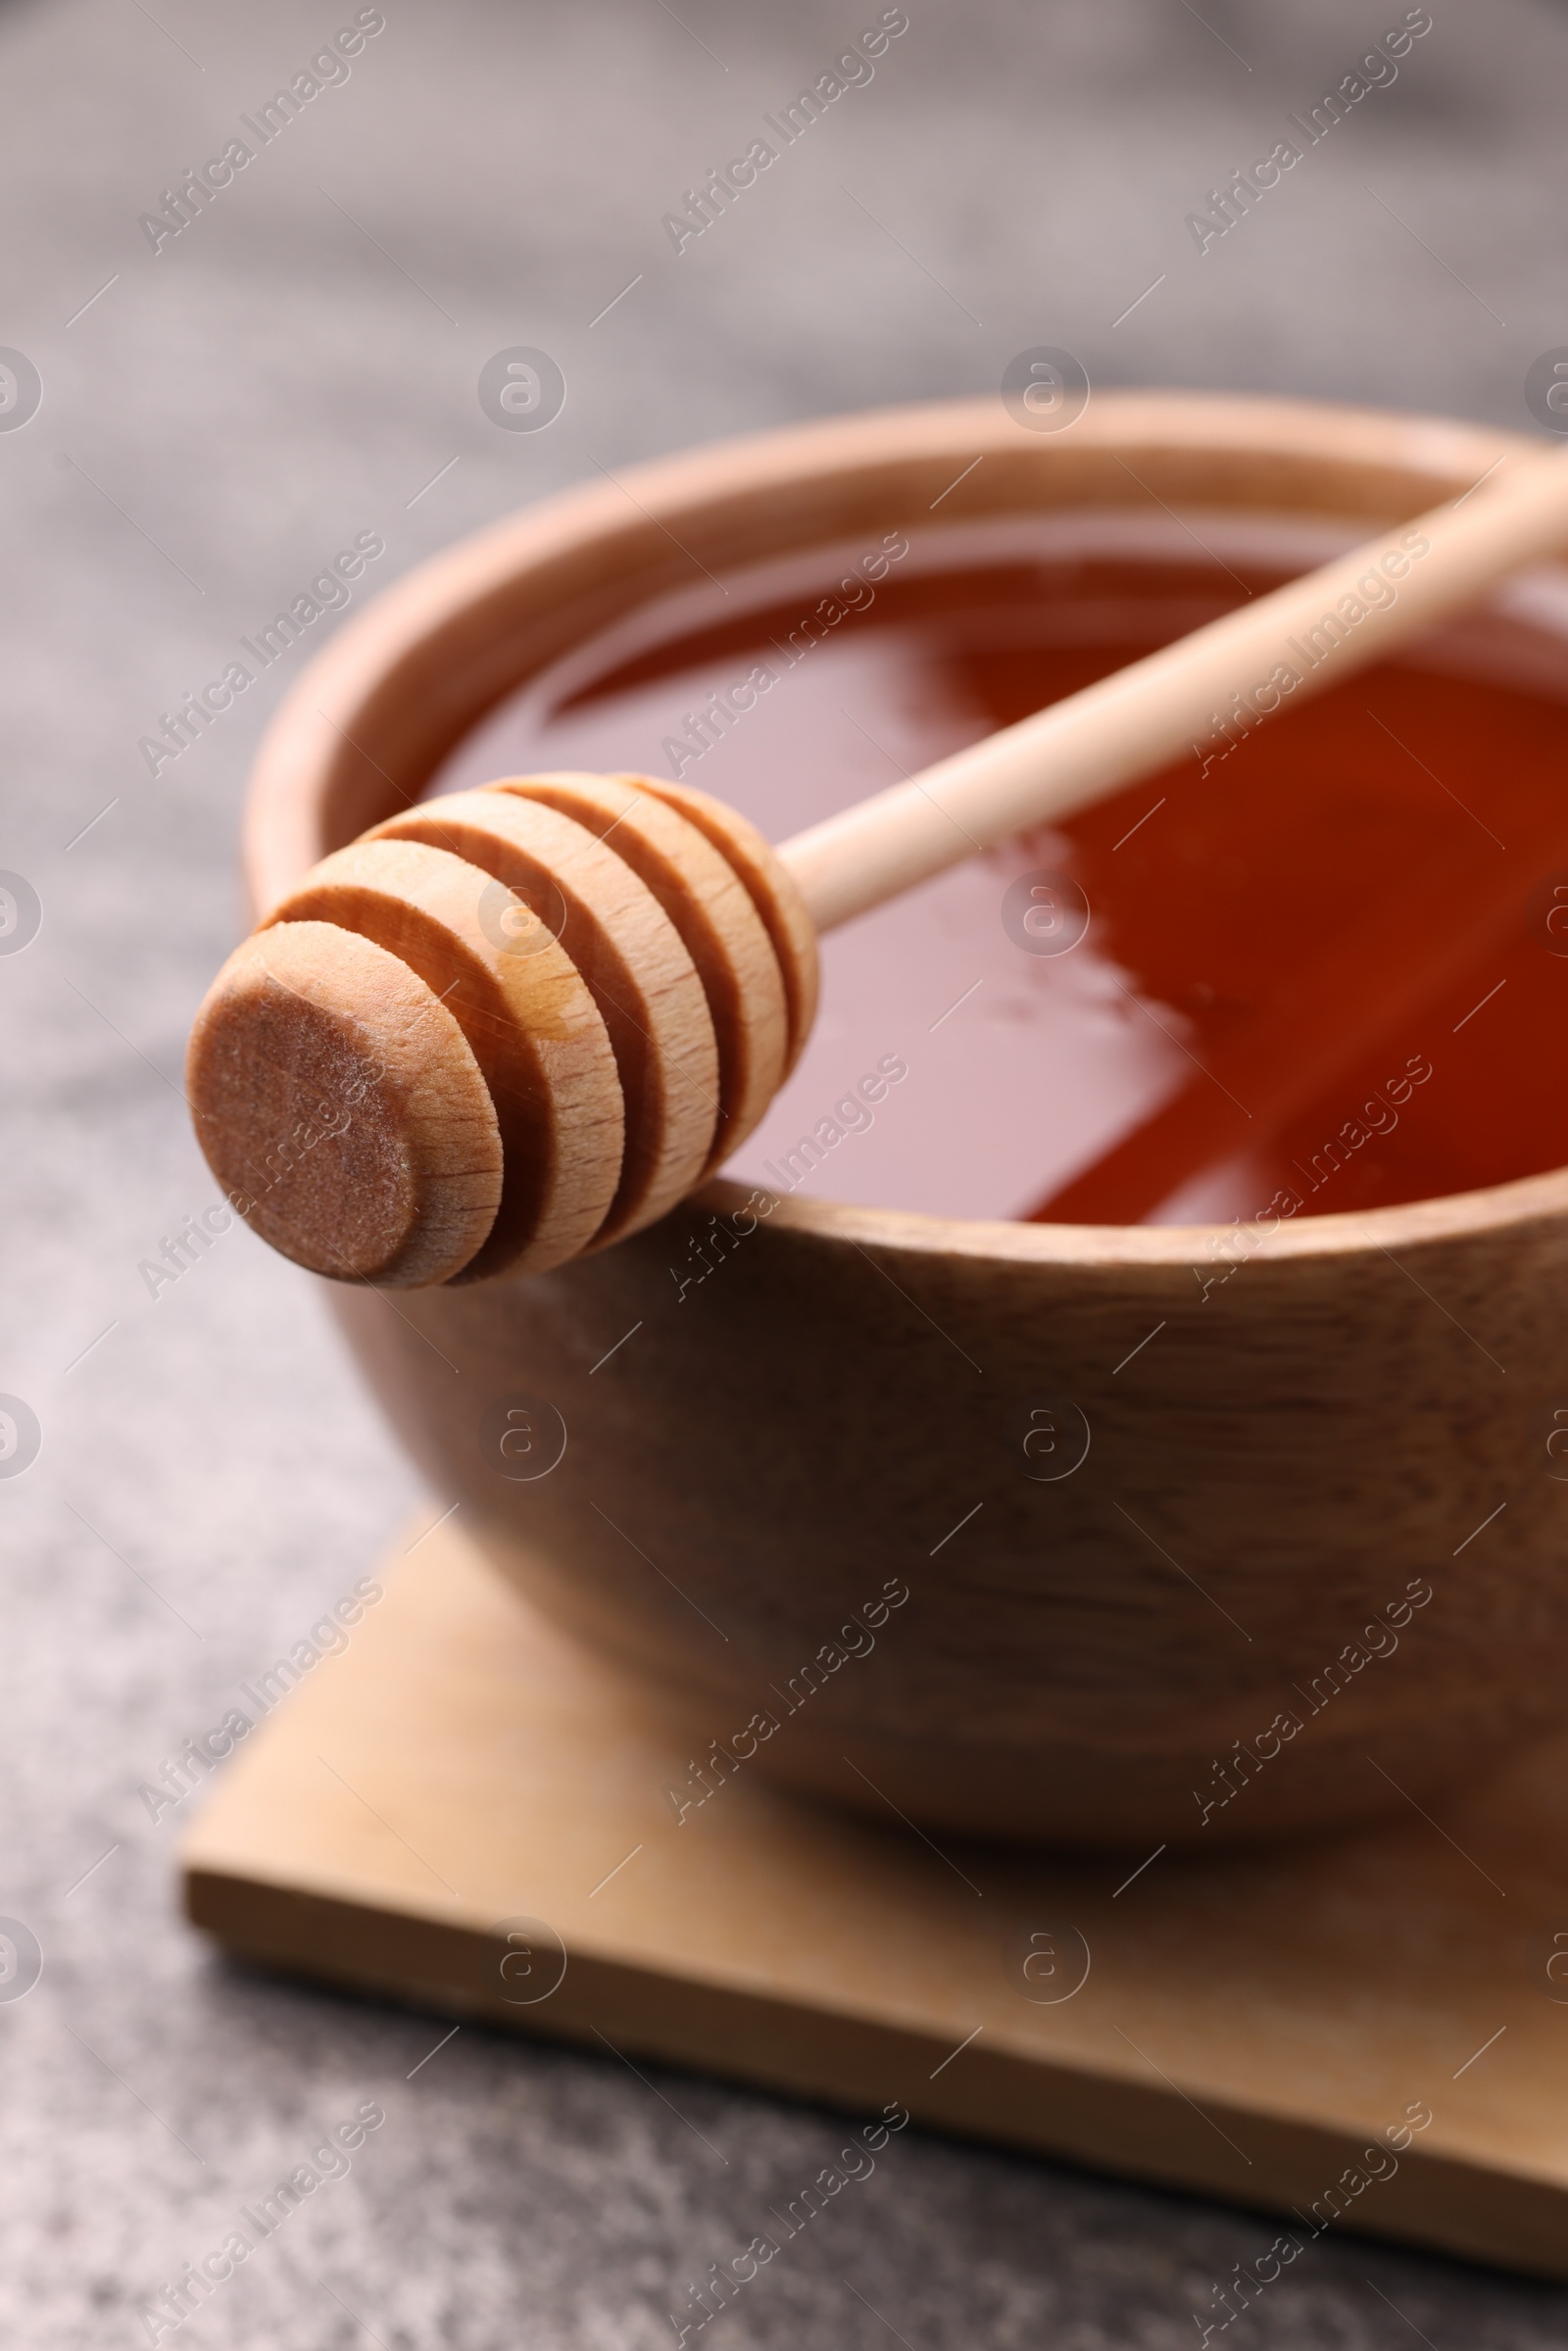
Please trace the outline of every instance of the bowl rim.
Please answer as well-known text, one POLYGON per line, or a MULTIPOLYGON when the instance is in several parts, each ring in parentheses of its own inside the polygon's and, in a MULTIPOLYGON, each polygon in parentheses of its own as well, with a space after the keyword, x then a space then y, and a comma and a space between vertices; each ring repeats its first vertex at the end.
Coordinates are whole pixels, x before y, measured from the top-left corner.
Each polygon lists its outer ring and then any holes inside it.
MULTIPOLYGON (((255 758, 246 802, 242 850, 254 906, 269 906, 319 857, 395 807, 404 790, 384 764, 389 710, 419 688, 440 701, 443 652, 476 631, 552 571, 620 581, 618 611, 629 611, 670 585, 670 561, 656 533, 693 561, 756 561, 758 514, 781 532, 761 553, 793 553, 832 534, 801 527, 812 502, 879 479, 932 482, 961 463, 947 518, 974 520, 1020 510, 1005 485, 1059 474, 1067 491, 1032 504, 1072 505, 1071 481, 1108 459, 1120 464, 1130 486, 1108 479, 1078 504, 1130 503, 1150 490, 1123 451, 1194 489, 1188 502, 1286 513, 1308 476, 1345 499, 1317 495, 1300 511, 1364 517, 1370 530, 1466 492, 1507 456, 1540 454, 1540 440, 1492 426, 1414 413, 1262 396, 1152 389, 1097 394, 1069 431, 1044 437, 1016 424, 997 398, 916 403, 813 420, 691 448, 549 496, 461 539, 381 591, 310 661, 269 724, 255 758), (1232 493, 1244 477, 1274 496, 1226 497, 1219 469, 1230 465, 1232 493), (720 543, 741 513, 751 516, 733 547, 720 543)), ((1072 1225, 971 1219, 773 1194, 769 1225, 851 1247, 1033 1268, 1188 1268, 1214 1256, 1247 1224, 1072 1225)), ((1258 1261, 1330 1261, 1490 1236, 1568 1213, 1568 1166, 1467 1192, 1281 1223, 1253 1249, 1258 1261)), ((411 775, 426 782, 454 744, 559 649, 496 657, 477 685, 458 685, 411 775)), ((728 1209, 767 1191, 719 1176, 693 1197, 728 1209)))

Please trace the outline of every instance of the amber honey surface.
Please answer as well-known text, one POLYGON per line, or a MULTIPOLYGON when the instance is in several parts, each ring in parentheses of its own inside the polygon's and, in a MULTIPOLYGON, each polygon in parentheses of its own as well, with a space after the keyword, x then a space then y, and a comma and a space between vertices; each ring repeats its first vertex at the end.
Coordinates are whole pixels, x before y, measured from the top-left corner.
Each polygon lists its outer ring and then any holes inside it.
MULTIPOLYGON (((1568 583, 1542 573, 1409 653, 1265 722, 1221 757, 1191 758, 1074 820, 961 868, 825 940, 823 1014, 799 1070, 730 1172, 777 1190, 955 1214, 1104 1223, 1184 1223, 1350 1210, 1473 1189, 1568 1163, 1568 583)), ((808 559, 695 585, 578 650, 496 712, 449 761, 438 790, 562 765, 673 775, 735 802, 775 840, 1130 661, 1364 535, 1353 525, 1118 513, 947 528, 899 526, 808 559)))

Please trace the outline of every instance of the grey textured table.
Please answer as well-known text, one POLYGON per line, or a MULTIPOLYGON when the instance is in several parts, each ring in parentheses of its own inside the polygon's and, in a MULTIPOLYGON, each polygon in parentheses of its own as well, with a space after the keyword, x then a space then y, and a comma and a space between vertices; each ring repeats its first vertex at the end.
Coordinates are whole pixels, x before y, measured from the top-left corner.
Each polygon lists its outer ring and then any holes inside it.
MULTIPOLYGON (((7 282, 0 339, 39 370, 42 408, 0 441, 7 665, 0 861, 38 892, 42 932, 1 962, 0 1385, 38 1414, 43 1450, 24 1476, 3 1478, 5 1844, 0 1908, 38 1937, 42 1978, 0 1983, 1 2330, 34 2349, 172 2340, 142 2310, 331 2128, 373 2099, 386 2122, 179 2332, 215 2346, 668 2344, 670 2311, 841 2143, 835 2120, 711 2084, 463 2031, 422 2064, 445 2026, 248 1977, 212 1958, 173 1913, 174 1810, 152 1820, 137 1788, 366 1569, 422 1500, 356 1386, 310 1283, 237 1230, 154 1298, 139 1267, 216 1195, 189 1137, 176 1080, 187 1018, 238 924, 234 841, 247 759, 298 649, 154 778, 137 745, 359 530, 385 538, 372 587, 503 509, 643 454, 812 413, 996 386, 1007 358, 1031 343, 1066 344, 1101 381, 1236 385, 1446 410, 1522 425, 1527 366, 1560 339, 1568 23, 1544 6, 1453 7, 1240 226, 1200 256, 1185 216, 1353 64, 1384 20, 1335 0, 1084 0, 1043 8, 907 0, 909 28, 717 226, 676 256, 661 219, 879 11, 643 0, 571 11, 386 0, 385 24, 179 233, 152 241, 140 220, 356 13, 205 0, 70 0, 0 10, 7 282), (548 432, 497 431, 474 396, 483 362, 517 343, 553 353, 570 395, 548 432)), ((1266 2242, 1259 2220, 909 2133, 711 2331, 716 2344, 1187 2346, 1214 2282, 1266 2242)), ((1257 2345, 1560 2342, 1568 2294, 1331 2237, 1238 2323, 1257 2345)))

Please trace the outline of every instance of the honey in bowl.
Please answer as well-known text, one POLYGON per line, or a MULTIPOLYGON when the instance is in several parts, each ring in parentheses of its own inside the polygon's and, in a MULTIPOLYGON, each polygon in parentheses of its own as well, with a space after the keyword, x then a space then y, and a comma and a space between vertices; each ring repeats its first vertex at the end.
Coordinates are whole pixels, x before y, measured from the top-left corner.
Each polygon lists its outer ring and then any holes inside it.
MULTIPOLYGON (((1568 1162, 1568 1102, 1553 1082, 1568 1003, 1568 582, 1542 571, 1392 661, 1262 723, 1225 710, 1188 759, 1076 817, 959 867, 823 941, 823 1008, 800 1067, 727 1172, 771 1190, 959 1216, 1094 1224, 1254 1222, 1391 1204, 1500 1183, 1568 1162)), ((1364 537, 1363 525, 1116 510, 887 534, 693 586, 581 645, 490 715, 436 777, 437 792, 540 769, 634 770, 688 781, 732 802, 777 840, 1117 668, 1364 537)))

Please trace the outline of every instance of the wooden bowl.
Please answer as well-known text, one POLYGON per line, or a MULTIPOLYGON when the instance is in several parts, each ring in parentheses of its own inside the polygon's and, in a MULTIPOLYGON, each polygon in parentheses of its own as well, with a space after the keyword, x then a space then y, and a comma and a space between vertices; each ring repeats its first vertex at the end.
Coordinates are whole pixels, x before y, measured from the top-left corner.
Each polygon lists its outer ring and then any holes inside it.
MULTIPOLYGON (((412 1452, 505 1576, 686 1729, 694 1764, 673 1808, 742 1768, 935 1832, 1129 1848, 1258 1839, 1436 1800, 1557 1719, 1568 1649, 1568 1582, 1558 1558, 1568 1501, 1544 1449, 1563 1355, 1568 1172, 1411 1205, 1300 1220, 1206 1298, 1192 1271, 1212 1261, 1204 1230, 966 1222, 788 1199, 760 1220, 723 1180, 636 1239, 541 1278, 397 1295, 336 1291, 359 1358, 412 1452), (1080 1470, 1054 1483, 1024 1476, 1018 1412, 1043 1391, 1071 1400, 1093 1435, 1080 1470), (739 1242, 698 1305, 676 1305, 668 1269, 716 1210, 739 1242)), ((1068 433, 1032 434, 991 401, 920 407, 799 427, 656 464, 519 514, 422 567, 344 629, 299 683, 262 748, 245 836, 253 896, 266 906, 320 857, 421 792, 448 752, 503 696, 590 632, 691 577, 922 517, 942 491, 950 519, 1122 502, 1358 516, 1371 528, 1461 492, 1515 443, 1491 429, 1324 407, 1209 396, 1102 396, 1068 433)))

